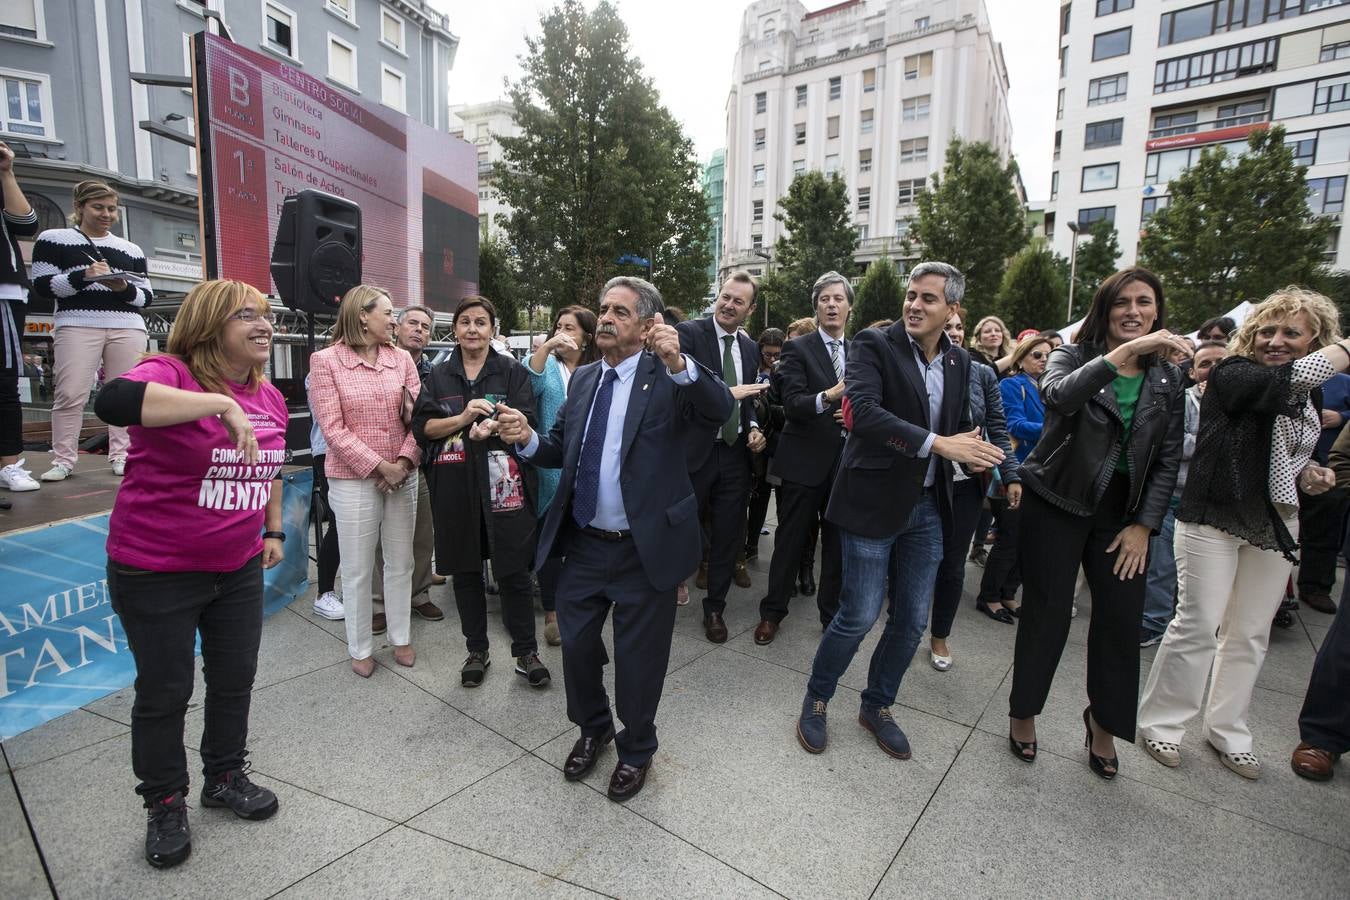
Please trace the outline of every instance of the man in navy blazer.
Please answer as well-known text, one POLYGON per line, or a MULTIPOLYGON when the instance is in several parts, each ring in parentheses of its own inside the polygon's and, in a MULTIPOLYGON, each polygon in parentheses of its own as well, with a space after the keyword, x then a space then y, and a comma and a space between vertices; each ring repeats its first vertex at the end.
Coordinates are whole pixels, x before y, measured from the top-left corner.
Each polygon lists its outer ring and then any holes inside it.
POLYGON ((690 429, 707 430, 726 420, 733 408, 728 388, 713 374, 682 353, 676 330, 661 321, 662 298, 654 286, 641 278, 612 278, 602 291, 596 341, 603 359, 578 369, 572 376, 567 399, 548 435, 535 434, 522 414, 500 403, 496 426, 502 439, 517 444, 520 455, 538 467, 563 469, 557 492, 543 523, 536 553, 536 567, 552 556, 564 556, 556 596, 569 717, 582 731, 564 765, 564 777, 575 781, 589 773, 607 742, 617 740, 619 760, 610 781, 608 797, 621 802, 640 792, 657 746, 655 718, 669 657, 676 610, 675 588, 696 566, 702 554, 697 502, 686 465, 685 436, 690 429), (601 634, 610 607, 614 608, 615 707, 626 728, 616 736, 602 673, 609 658, 601 634))
MULTIPOLYGON (((751 454, 764 451, 766 441, 755 418, 754 398, 768 389, 768 385, 758 383, 759 355, 757 344, 740 329, 755 308, 759 284, 745 272, 735 272, 723 282, 711 317, 686 321, 677 325, 682 350, 711 372, 719 373, 737 402, 737 410, 715 426, 690 439, 688 464, 699 503, 700 518, 707 522, 707 595, 703 601, 706 638, 713 643, 725 643, 728 634, 724 619, 726 599, 737 565, 736 556, 744 541, 752 479, 751 454)), ((749 586, 748 573, 739 571, 742 586, 749 586)))
POLYGON ((854 336, 846 371, 844 418, 849 432, 825 516, 839 528, 843 557, 843 584, 840 607, 821 638, 797 727, 798 740, 806 751, 820 754, 826 747, 826 706, 862 641, 889 599, 890 605, 886 626, 872 658, 858 719, 888 755, 908 760, 910 744, 889 710, 925 629, 944 537, 951 524, 952 462, 976 472, 1003 461, 1003 452, 972 427, 969 405, 969 358, 965 350, 952 346, 944 333, 945 322, 963 297, 965 277, 953 265, 926 261, 911 271, 900 321, 886 329, 867 329, 854 336))

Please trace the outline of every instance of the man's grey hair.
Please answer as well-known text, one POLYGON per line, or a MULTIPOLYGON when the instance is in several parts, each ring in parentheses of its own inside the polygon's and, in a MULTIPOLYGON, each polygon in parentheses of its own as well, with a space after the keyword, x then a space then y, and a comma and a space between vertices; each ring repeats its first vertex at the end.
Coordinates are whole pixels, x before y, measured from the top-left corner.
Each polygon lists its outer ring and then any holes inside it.
POLYGON ((829 271, 820 276, 813 285, 811 298, 813 308, 817 305, 818 299, 823 290, 833 284, 842 284, 844 288, 849 304, 852 305, 854 301, 854 288, 848 279, 836 271, 829 271))
POLYGON ((418 304, 414 304, 406 307, 399 311, 396 320, 401 325, 408 313, 416 311, 422 313, 428 317, 434 326, 435 318, 434 314, 431 309, 426 306, 418 304))
POLYGON ((607 281, 600 293, 599 299, 602 304, 605 296, 615 287, 626 287, 637 294, 636 312, 639 318, 644 319, 652 318, 665 308, 660 292, 652 283, 639 277, 631 276, 617 276, 607 281))
POLYGON ((965 276, 960 270, 948 263, 932 261, 919 263, 911 271, 909 275, 910 282, 918 278, 930 275, 942 276, 946 279, 944 290, 945 300, 948 305, 955 305, 960 303, 963 298, 965 289, 965 276))

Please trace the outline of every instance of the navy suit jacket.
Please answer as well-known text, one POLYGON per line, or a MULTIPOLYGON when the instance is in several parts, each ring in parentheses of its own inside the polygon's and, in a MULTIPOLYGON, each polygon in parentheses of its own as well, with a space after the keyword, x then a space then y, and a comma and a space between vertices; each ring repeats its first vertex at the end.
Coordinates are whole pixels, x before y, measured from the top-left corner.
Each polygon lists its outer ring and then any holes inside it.
MULTIPOLYGON (((676 327, 680 337, 681 351, 690 356, 721 379, 723 355, 723 346, 718 339, 713 319, 709 317, 682 322, 676 327)), ((725 416, 712 427, 691 438, 688 447, 688 467, 691 472, 701 470, 711 453, 712 446, 726 420, 725 416)), ((738 348, 742 356, 742 370, 746 383, 753 383, 758 374, 760 359, 757 344, 741 331, 736 334, 738 348)), ((740 400, 741 424, 741 446, 745 448, 745 439, 749 432, 754 406, 753 399, 740 400)))
MULTIPOLYGON (((834 387, 838 381, 827 347, 818 330, 788 341, 784 345, 776 373, 786 423, 781 431, 769 471, 781 479, 812 487, 820 485, 833 476, 834 468, 844 444, 842 429, 832 416, 838 405, 827 404, 823 413, 816 413, 816 400, 820 393, 834 387)), ((851 341, 842 340, 844 359, 848 358, 851 341)))
MULTIPOLYGON (((669 591, 696 569, 702 554, 697 503, 687 468, 684 437, 691 428, 702 431, 727 421, 734 403, 726 386, 712 373, 702 369, 693 384, 677 386, 658 357, 645 350, 638 364, 624 420, 620 457, 620 482, 625 512, 639 557, 653 589, 669 591)), ((561 479, 541 529, 536 559, 539 566, 551 556, 562 555, 557 538, 570 525, 572 498, 586 425, 602 369, 600 361, 578 368, 571 379, 566 401, 548 434, 539 434, 538 448, 529 461, 540 468, 562 468, 561 479)))
MULTIPOLYGON (((942 436, 973 430, 969 408, 969 356, 964 349, 949 345, 942 358, 944 385, 939 421, 931 424, 926 386, 902 321, 884 329, 869 328, 854 336, 846 366, 845 416, 849 431, 825 518, 850 532, 872 538, 885 538, 903 531, 922 492, 930 457, 917 456, 930 431, 942 436)), ((952 469, 946 460, 938 459, 936 488, 943 511, 944 531, 950 528, 952 469)))

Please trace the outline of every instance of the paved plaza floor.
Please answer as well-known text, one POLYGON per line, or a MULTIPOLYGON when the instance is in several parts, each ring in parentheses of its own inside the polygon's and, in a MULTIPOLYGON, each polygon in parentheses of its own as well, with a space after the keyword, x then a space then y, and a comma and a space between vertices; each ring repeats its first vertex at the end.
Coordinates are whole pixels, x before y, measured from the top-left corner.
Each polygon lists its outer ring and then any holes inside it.
MULTIPOLYGON (((252 710, 250 743, 255 779, 280 795, 280 813, 260 824, 198 806, 198 756, 191 751, 193 855, 176 870, 154 871, 142 861, 143 819, 130 766, 129 687, 3 744, 8 777, 0 785, 0 895, 10 898, 260 897, 824 897, 1346 897, 1350 887, 1350 769, 1327 785, 1300 780, 1288 767, 1299 709, 1315 653, 1331 618, 1303 609, 1291 629, 1276 629, 1250 712, 1264 777, 1251 783, 1224 769, 1192 723, 1179 769, 1163 768, 1137 747, 1119 743, 1121 777, 1104 783, 1087 768, 1081 725, 1090 601, 1084 594, 1039 732, 1041 754, 1033 766, 1017 761, 1006 748, 1007 704, 1015 629, 975 613, 972 596, 982 570, 972 565, 951 643, 957 663, 947 674, 931 669, 924 644, 905 680, 895 715, 915 746, 911 761, 892 760, 857 723, 856 710, 876 632, 866 641, 830 706, 830 744, 820 757, 802 751, 793 730, 819 634, 813 599, 797 598, 776 642, 761 648, 751 640, 773 540, 766 536, 750 590, 733 589, 726 615, 732 638, 720 647, 703 638, 699 600, 680 610, 658 726, 661 745, 643 793, 622 807, 604 797, 615 757, 611 748, 585 782, 566 783, 559 769, 577 733, 566 719, 559 648, 542 648, 555 683, 540 693, 516 676, 493 597, 493 664, 482 687, 469 691, 458 684, 464 649, 449 587, 432 590, 448 617, 437 624, 414 619, 415 669, 398 667, 383 644, 374 678, 361 680, 349 668, 342 625, 314 617, 309 594, 266 622, 252 710)), ((197 745, 201 728, 200 679, 187 724, 189 751, 197 745)), ((1155 651, 1143 652, 1141 684, 1155 651)))

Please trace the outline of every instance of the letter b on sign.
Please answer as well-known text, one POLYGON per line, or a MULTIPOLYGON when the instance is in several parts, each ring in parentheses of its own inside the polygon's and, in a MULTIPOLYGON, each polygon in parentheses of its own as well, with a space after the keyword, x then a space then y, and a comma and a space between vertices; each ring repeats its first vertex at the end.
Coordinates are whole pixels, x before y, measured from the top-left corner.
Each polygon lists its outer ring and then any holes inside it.
POLYGON ((250 98, 249 81, 246 74, 237 68, 229 67, 229 89, 231 102, 247 108, 251 102, 250 98))

